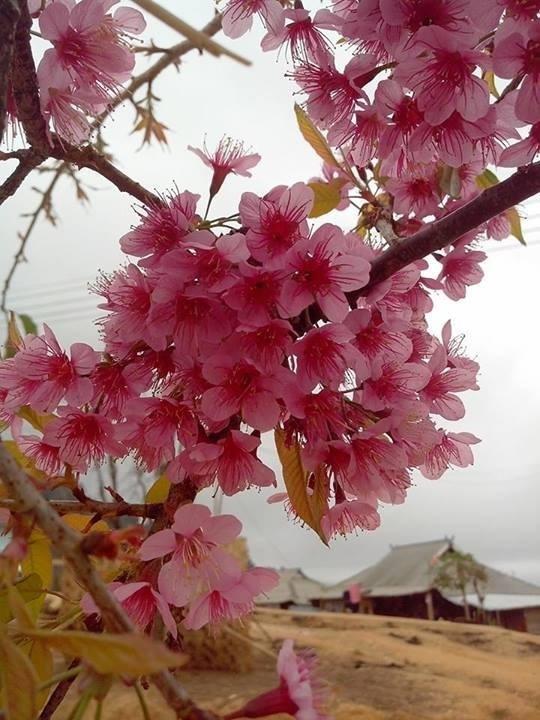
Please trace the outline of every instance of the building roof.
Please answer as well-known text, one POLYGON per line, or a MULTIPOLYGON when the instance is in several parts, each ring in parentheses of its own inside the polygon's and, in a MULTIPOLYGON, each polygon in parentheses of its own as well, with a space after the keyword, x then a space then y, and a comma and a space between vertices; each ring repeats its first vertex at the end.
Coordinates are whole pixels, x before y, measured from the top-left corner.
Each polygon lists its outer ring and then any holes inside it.
MULTIPOLYGON (((372 597, 391 597, 426 592, 434 587, 433 578, 437 559, 453 548, 452 540, 447 539, 394 546, 379 562, 335 585, 324 589, 321 598, 337 598, 342 596, 344 591, 352 584, 357 583, 361 585, 366 595, 372 597)), ((521 604, 512 607, 534 606, 538 604, 536 600, 532 600, 533 596, 540 596, 540 587, 501 572, 483 565, 487 573, 487 583, 485 587, 485 608, 494 603, 501 605, 492 609, 504 609, 504 604, 499 597, 505 595, 514 597, 514 602, 519 602, 518 597, 523 597, 521 604)), ((455 596, 448 593, 444 594, 455 601, 455 596)), ((471 587, 471 595, 476 596, 471 587)))
POLYGON ((452 547, 451 542, 447 539, 431 541, 390 547, 390 552, 374 565, 339 583, 326 589, 321 597, 326 598, 341 597, 344 591, 352 584, 360 584, 366 594, 373 596, 397 596, 425 592, 432 587, 432 570, 437 558, 452 547))
MULTIPOLYGON (((537 588, 537 594, 520 594, 488 593, 485 598, 483 605, 484 609, 488 611, 500 611, 518 609, 536 608, 540 606, 540 588, 537 588)), ((470 606, 478 608, 480 604, 478 596, 474 593, 466 593, 467 602, 470 606)), ((444 593, 445 597, 450 601, 457 605, 464 606, 463 597, 444 593)))
POLYGON ((309 578, 298 568, 285 569, 278 570, 280 576, 280 580, 277 586, 265 595, 261 595, 257 601, 258 604, 265 605, 272 604, 293 603, 299 605, 310 605, 311 598, 315 598, 320 597, 323 586, 316 581, 309 578))

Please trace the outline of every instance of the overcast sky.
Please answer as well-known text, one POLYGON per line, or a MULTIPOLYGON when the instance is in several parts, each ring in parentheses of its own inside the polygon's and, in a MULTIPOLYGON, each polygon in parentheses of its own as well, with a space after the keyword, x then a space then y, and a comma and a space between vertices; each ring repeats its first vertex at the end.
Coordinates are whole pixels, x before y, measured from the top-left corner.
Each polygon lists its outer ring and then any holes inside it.
MULTIPOLYGON (((303 568, 307 574, 324 581, 339 580, 378 560, 391 545, 453 536, 459 547, 474 554, 480 561, 540 584, 540 524, 537 516, 540 497, 540 405, 538 312, 540 264, 540 202, 523 208, 527 249, 512 239, 493 245, 484 268, 486 276, 482 284, 469 290, 466 300, 456 304, 438 296, 432 319, 434 329, 451 317, 455 333, 465 333, 468 353, 481 363, 480 392, 466 394, 467 417, 458 423, 448 423, 452 429, 471 431, 483 440, 475 449, 475 467, 449 472, 437 482, 417 476, 405 505, 382 508, 382 527, 375 532, 335 542, 326 549, 311 531, 287 522, 280 506, 265 504, 269 492, 249 492, 225 499, 223 510, 237 513, 243 522, 253 560, 259 564, 303 568)), ((244 189, 262 194, 276 184, 290 184, 319 174, 319 160, 298 134, 293 113, 293 83, 284 77, 285 65, 272 54, 262 54, 258 46, 258 32, 234 42, 219 36, 224 43, 254 62, 248 69, 230 60, 192 54, 185 57, 179 72, 169 68, 154 86, 160 101, 156 116, 171 129, 168 148, 150 147, 139 150, 140 135, 128 135, 134 112, 128 105, 107 122, 105 132, 118 166, 148 188, 163 191, 175 186, 205 195, 211 174, 186 147, 201 146, 205 135, 210 148, 225 134, 241 139, 263 156, 251 181, 230 177, 215 203, 214 211, 231 213, 244 189)), ((70 179, 61 181, 52 201, 60 219, 56 229, 41 221, 33 233, 27 251, 28 262, 18 269, 10 295, 10 307, 19 312, 29 312, 37 321, 49 323, 65 344, 75 341, 98 342, 92 318, 97 302, 85 289, 99 269, 112 270, 123 260, 117 241, 135 219, 130 199, 87 171, 80 176, 98 190, 92 192, 90 209, 76 202, 70 179)), ((47 180, 34 174, 1 210, 0 267, 3 279, 18 245, 17 234, 27 222, 20 214, 33 210, 40 198, 31 189, 47 180)), ((161 3, 198 28, 205 24, 213 14, 212 0, 165 0, 161 3)), ((178 35, 150 18, 145 40, 152 38, 159 47, 178 42, 178 35)), ((264 459, 279 472, 271 442, 265 442, 264 459)))

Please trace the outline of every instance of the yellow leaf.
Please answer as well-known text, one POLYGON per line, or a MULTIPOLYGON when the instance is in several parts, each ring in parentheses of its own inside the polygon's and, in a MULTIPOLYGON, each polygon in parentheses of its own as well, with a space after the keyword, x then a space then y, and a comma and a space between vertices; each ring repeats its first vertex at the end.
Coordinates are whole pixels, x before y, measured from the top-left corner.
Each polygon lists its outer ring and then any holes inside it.
POLYGON ((516 208, 515 207, 508 209, 505 213, 510 223, 511 233, 522 245, 526 245, 523 235, 521 225, 521 220, 516 208))
MULTIPOLYGON (((15 583, 14 586, 21 597, 23 602, 26 604, 42 595, 42 582, 40 577, 34 573, 15 583)), ((0 591, 0 624, 6 624, 13 619, 13 615, 8 598, 8 590, 5 588, 0 591)))
MULTIPOLYGON (((36 529, 32 533, 29 539, 28 552, 21 564, 24 574, 36 573, 41 579, 43 588, 51 588, 53 573, 51 544, 48 539, 41 531, 36 529)), ((38 617, 45 599, 44 593, 28 604, 28 608, 31 615, 35 620, 38 617)))
POLYGON ((332 181, 328 183, 324 182, 315 181, 307 184, 314 191, 314 202, 309 217, 314 218, 319 217, 328 213, 335 209, 342 200, 340 190, 344 182, 338 181, 332 181))
POLYGON ((325 487, 327 482, 325 477, 323 486, 322 481, 323 472, 316 473, 313 479, 313 486, 308 490, 308 474, 302 464, 299 444, 296 440, 291 446, 287 445, 284 431, 276 427, 275 434, 275 441, 278 454, 282 467, 284 481, 291 504, 298 517, 316 532, 324 543, 328 544, 321 527, 321 519, 327 508, 325 487))
POLYGON ((21 630, 30 629, 35 628, 35 623, 28 610, 27 606, 24 602, 21 596, 14 586, 11 585, 7 587, 7 591, 9 606, 13 615, 16 620, 17 624, 21 630))
MULTIPOLYGON (((40 684, 45 683, 53 676, 54 670, 54 662, 52 654, 49 648, 40 640, 30 640, 25 642, 19 646, 21 650, 30 660, 33 666, 40 684)), ((46 688, 37 693, 36 701, 39 708, 41 708, 47 700, 50 693, 50 688, 46 688)))
POLYGON ((21 468, 31 477, 36 480, 40 485, 48 485, 48 476, 43 472, 37 469, 33 461, 24 455, 15 441, 11 440, 5 440, 2 444, 21 468))
POLYGON ((298 126, 304 138, 315 151, 323 161, 338 168, 342 168, 334 155, 322 133, 318 129, 312 122, 307 114, 299 105, 295 104, 294 109, 296 116, 298 126))
POLYGON ((486 168, 481 174, 476 177, 476 182, 478 186, 482 189, 486 189, 495 185, 499 183, 499 179, 493 172, 486 168))
MULTIPOLYGON (((62 519, 68 526, 80 532, 83 532, 91 519, 90 515, 71 513, 64 515, 62 519)), ((88 530, 99 532, 109 532, 111 529, 105 521, 101 520, 92 525, 88 530)))
POLYGON ((80 657, 98 673, 106 675, 124 675, 134 677, 154 674, 167 668, 180 667, 188 661, 186 655, 168 650, 163 644, 147 636, 134 633, 126 634, 99 634, 76 631, 67 631, 63 632, 53 631, 34 630, 25 632, 29 636, 45 642, 50 649, 56 650, 70 657, 80 657))
POLYGON ((438 176, 439 187, 445 194, 452 198, 459 198, 461 193, 461 180, 458 169, 443 164, 439 169, 438 176))
POLYGON ((32 427, 42 432, 48 423, 56 417, 55 415, 51 414, 39 413, 28 406, 24 406, 18 411, 17 415, 24 420, 30 423, 32 427))
POLYGON ((168 496, 171 483, 165 474, 161 474, 148 490, 146 494, 145 501, 147 503, 162 503, 166 501, 168 496))
POLYGON ((499 98, 500 94, 497 89, 495 82, 495 74, 491 71, 487 71, 481 76, 487 84, 490 92, 495 98, 499 98))
POLYGON ((36 672, 29 659, 7 636, 0 627, 0 673, 2 680, 5 708, 7 715, 7 720, 35 720, 38 711, 37 698, 37 687, 38 681, 36 672))

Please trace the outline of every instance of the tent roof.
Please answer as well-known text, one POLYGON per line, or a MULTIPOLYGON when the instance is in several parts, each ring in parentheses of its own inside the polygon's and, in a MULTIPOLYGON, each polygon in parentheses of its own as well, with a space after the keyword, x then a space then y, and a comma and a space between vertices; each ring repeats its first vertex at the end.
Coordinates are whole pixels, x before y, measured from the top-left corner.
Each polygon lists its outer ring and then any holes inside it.
POLYGON ((256 602, 262 605, 269 604, 294 603, 298 605, 309 605, 311 598, 315 598, 320 597, 322 587, 321 584, 309 578, 298 568, 291 568, 278 570, 280 577, 279 584, 265 595, 261 595, 256 602))

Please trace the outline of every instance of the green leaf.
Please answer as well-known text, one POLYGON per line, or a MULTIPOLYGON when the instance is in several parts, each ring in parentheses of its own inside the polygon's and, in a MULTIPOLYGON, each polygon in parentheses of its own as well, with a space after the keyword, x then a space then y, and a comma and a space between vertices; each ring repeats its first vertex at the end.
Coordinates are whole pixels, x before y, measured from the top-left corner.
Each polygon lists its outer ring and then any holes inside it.
MULTIPOLYGON (((27 604, 43 595, 42 590, 42 582, 40 576, 34 573, 15 583, 14 586, 24 603, 27 604)), ((0 624, 6 624, 14 618, 8 599, 8 592, 7 588, 3 588, 0 592, 0 624)))
POLYGON ((0 675, 2 682, 5 708, 7 715, 7 720, 35 720, 38 712, 37 691, 38 678, 33 666, 28 657, 8 637, 0 627, 0 675))
MULTIPOLYGON (((21 650, 29 659, 33 666, 40 684, 48 682, 54 674, 54 660, 50 649, 40 640, 30 640, 23 643, 19 646, 21 650)), ((45 688, 37 693, 36 701, 39 708, 43 706, 47 699, 50 693, 50 688, 45 688)))
POLYGON ((327 497, 326 478, 321 469, 310 478, 303 466, 301 458, 300 447, 296 439, 291 445, 287 444, 285 433, 280 427, 275 429, 275 441, 278 454, 282 467, 283 477, 291 505, 298 517, 316 532, 324 543, 328 544, 321 527, 321 519, 327 509, 327 497), (312 483, 308 491, 308 479, 312 483))
POLYGON ((56 415, 40 413, 27 406, 23 406, 17 413, 17 416, 30 423, 32 427, 42 432, 48 423, 56 417, 56 415))
POLYGON ((305 139, 323 161, 338 168, 342 168, 335 157, 326 140, 323 135, 313 123, 307 114, 299 105, 295 104, 294 109, 299 129, 305 139))
POLYGON ((37 325, 33 319, 27 314, 19 314, 18 316, 22 324, 26 334, 30 334, 37 335, 38 333, 38 329, 37 325))
POLYGON ((118 675, 136 677, 143 675, 151 675, 167 668, 179 667, 185 664, 188 658, 185 654, 170 651, 161 643, 147 636, 134 633, 126 634, 99 634, 76 631, 52 631, 35 630, 24 633, 43 642, 51 649, 56 650, 70 657, 80 657, 98 673, 106 675, 118 675))
POLYGON ((511 233, 522 245, 526 246, 526 242, 523 236, 521 224, 521 219, 515 207, 513 207, 505 211, 505 213, 510 223, 511 233))
POLYGON ((314 218, 319 217, 328 213, 337 208, 342 199, 340 191, 345 181, 339 179, 328 183, 316 181, 307 184, 314 191, 314 202, 309 217, 314 218))
POLYGON ((171 483, 165 474, 163 474, 159 477, 158 477, 148 490, 145 497, 145 503, 162 503, 166 501, 169 493, 171 483))

